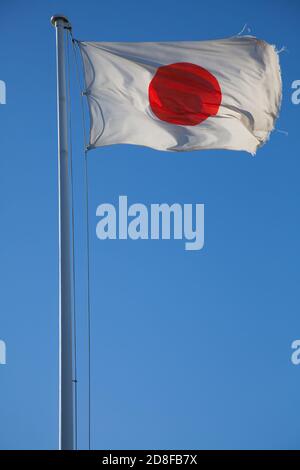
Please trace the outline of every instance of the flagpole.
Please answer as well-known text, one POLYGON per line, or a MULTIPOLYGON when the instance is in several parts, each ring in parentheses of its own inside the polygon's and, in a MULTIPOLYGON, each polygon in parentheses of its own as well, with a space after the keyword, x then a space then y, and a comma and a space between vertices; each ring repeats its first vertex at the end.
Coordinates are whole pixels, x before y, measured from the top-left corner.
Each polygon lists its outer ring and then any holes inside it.
POLYGON ((68 132, 65 53, 64 42, 65 30, 71 28, 68 19, 62 15, 56 15, 51 18, 51 23, 56 29, 57 88, 57 108, 58 130, 58 186, 59 208, 59 450, 74 450, 74 401, 73 378, 72 309, 72 283, 70 229, 70 186, 68 166, 68 132))

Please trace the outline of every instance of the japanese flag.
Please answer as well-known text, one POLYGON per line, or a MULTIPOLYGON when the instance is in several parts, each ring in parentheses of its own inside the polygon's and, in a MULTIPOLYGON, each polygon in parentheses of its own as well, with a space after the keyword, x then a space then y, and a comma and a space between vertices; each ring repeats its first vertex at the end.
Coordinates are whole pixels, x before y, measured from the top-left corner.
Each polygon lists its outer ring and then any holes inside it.
POLYGON ((200 42, 124 43, 90 42, 78 42, 83 59, 87 98, 90 112, 90 148, 120 143, 148 146, 159 150, 180 151, 207 149, 221 149, 244 150, 254 154, 259 146, 266 142, 277 118, 281 101, 281 78, 278 57, 274 47, 254 37, 246 36, 200 42))

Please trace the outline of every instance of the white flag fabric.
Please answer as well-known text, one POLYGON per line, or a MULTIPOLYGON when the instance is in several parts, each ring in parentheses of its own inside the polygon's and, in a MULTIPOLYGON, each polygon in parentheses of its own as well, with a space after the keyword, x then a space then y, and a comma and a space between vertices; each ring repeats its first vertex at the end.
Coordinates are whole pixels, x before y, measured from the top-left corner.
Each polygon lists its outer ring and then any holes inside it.
POLYGON ((274 47, 263 41, 251 36, 244 36, 218 40, 190 42, 132 43, 78 42, 83 60, 87 96, 90 113, 90 148, 120 143, 141 145, 160 150, 183 151, 206 149, 221 149, 244 150, 253 154, 268 138, 279 112, 282 90, 278 55, 274 47))

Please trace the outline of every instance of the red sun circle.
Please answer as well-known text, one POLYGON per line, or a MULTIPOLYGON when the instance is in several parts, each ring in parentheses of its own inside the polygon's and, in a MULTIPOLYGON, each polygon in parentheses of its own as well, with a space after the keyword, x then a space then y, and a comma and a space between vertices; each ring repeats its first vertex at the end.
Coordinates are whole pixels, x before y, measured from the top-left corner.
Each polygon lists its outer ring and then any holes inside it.
POLYGON ((148 92, 150 105, 152 110, 156 117, 163 121, 177 125, 194 126, 202 122, 211 116, 216 115, 222 100, 222 94, 220 86, 216 77, 207 70, 195 64, 182 62, 159 67, 150 83, 148 92))

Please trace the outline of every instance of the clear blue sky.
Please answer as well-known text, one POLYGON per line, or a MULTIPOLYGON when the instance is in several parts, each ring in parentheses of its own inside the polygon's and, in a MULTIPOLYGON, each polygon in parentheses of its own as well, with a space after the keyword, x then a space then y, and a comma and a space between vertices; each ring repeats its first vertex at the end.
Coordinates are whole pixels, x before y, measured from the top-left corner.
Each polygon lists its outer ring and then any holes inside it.
MULTIPOLYGON (((49 21, 52 14, 60 12, 70 17, 75 38, 100 41, 204 40, 235 35, 247 23, 255 35, 289 51, 281 54, 284 98, 277 128, 288 132, 288 136, 276 131, 254 159, 244 152, 212 151, 171 154, 133 146, 115 146, 94 150, 89 154, 90 198, 92 329, 92 447, 102 449, 179 449, 300 448, 299 395, 300 369, 290 363, 291 342, 300 337, 299 294, 299 212, 300 190, 299 129, 300 106, 291 105, 291 81, 300 79, 299 6, 297 0, 205 1, 194 0, 108 1, 19 1, 0 2, 1 27, 0 78, 7 83, 7 104, 0 107, 1 138, 0 177, 1 228, 0 299, 0 338, 7 342, 8 364, 0 367, 0 449, 57 448, 58 326, 57 181, 55 35, 49 21), (116 202, 120 194, 127 194, 130 202, 205 203, 205 248, 197 253, 184 251, 182 242, 150 241, 99 241, 96 237, 96 206, 103 202, 116 202)), ((72 84, 74 165, 76 196, 76 235, 79 396, 79 447, 87 447, 86 263, 82 139, 78 89, 72 84)))

